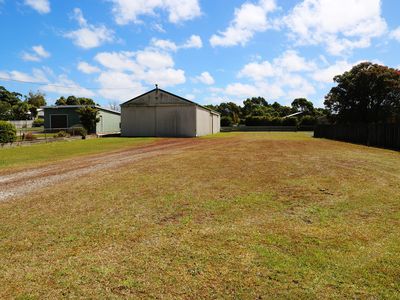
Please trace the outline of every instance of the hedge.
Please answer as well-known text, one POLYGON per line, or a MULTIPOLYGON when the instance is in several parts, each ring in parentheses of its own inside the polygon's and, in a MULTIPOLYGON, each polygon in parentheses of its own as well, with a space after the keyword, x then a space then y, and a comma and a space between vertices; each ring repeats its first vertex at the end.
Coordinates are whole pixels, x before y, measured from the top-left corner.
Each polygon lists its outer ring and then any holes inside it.
POLYGON ((282 118, 276 117, 256 116, 246 117, 245 124, 247 126, 295 126, 299 125, 296 123, 298 123, 296 118, 282 118))
POLYGON ((16 129, 14 125, 8 122, 4 121, 0 121, 0 144, 3 145, 7 143, 11 143, 15 142, 17 138, 16 135, 16 129))

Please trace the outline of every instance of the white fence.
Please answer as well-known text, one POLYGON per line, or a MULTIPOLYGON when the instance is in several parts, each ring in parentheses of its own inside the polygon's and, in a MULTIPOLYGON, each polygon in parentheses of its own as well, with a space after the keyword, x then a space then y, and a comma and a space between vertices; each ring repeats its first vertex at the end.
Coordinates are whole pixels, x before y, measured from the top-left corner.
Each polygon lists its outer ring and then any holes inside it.
POLYGON ((33 124, 33 120, 14 120, 12 121, 7 121, 10 123, 14 125, 17 129, 26 128, 31 128, 33 124))

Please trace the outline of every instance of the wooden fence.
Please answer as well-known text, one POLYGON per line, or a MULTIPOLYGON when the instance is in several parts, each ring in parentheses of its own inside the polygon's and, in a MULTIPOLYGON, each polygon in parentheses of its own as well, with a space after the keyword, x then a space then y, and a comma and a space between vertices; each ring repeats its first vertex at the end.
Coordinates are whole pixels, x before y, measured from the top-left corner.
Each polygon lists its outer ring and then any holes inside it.
POLYGON ((338 125, 319 125, 315 128, 314 137, 319 138, 324 138, 360 144, 391 149, 400 149, 400 124, 342 124, 338 125))

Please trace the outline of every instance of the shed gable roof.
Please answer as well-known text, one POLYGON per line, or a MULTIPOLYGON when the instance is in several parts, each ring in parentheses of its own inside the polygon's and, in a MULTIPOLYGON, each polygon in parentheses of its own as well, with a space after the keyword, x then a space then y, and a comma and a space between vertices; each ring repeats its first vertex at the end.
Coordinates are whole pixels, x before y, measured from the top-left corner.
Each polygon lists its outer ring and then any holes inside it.
POLYGON ((184 98, 169 92, 158 88, 157 88, 136 97, 128 101, 121 104, 121 107, 128 106, 142 106, 165 105, 184 105, 197 106, 207 110, 215 114, 220 114, 210 109, 184 98))

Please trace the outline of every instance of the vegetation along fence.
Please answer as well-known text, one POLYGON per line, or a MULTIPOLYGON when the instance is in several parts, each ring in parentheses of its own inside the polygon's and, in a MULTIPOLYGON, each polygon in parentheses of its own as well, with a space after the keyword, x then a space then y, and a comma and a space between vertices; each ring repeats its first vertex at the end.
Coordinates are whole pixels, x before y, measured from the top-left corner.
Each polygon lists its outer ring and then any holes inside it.
POLYGON ((288 131, 292 132, 301 131, 312 131, 314 130, 314 126, 252 126, 238 125, 240 126, 226 127, 221 127, 221 131, 224 132, 240 131, 244 132, 253 131, 264 131, 268 132, 273 131, 288 131))
POLYGON ((342 124, 338 125, 319 125, 315 128, 314 137, 331 139, 372 146, 400 150, 400 124, 342 124))

